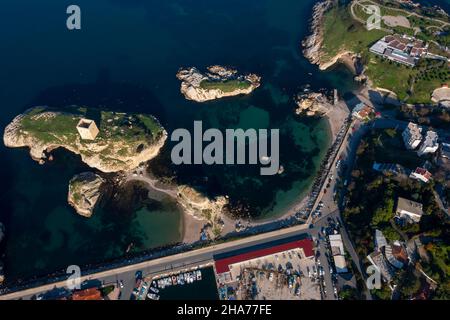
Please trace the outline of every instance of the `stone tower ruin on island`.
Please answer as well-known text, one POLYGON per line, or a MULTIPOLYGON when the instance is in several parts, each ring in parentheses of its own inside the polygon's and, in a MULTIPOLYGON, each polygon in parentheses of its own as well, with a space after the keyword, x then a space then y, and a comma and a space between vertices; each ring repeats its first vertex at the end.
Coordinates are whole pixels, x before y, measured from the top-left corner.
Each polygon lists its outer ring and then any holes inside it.
POLYGON ((83 140, 95 140, 99 132, 99 130, 94 120, 86 119, 82 118, 79 122, 77 126, 77 129, 80 135, 83 140))

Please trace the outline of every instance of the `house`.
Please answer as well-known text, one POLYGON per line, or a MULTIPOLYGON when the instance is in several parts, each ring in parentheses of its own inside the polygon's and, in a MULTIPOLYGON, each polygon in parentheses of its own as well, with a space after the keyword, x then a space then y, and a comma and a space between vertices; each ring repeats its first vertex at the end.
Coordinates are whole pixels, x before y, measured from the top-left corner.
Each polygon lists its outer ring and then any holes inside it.
POLYGON ((341 255, 337 255, 333 257, 333 258, 336 270, 336 272, 340 274, 349 272, 348 271, 347 265, 346 263, 345 256, 341 255))
POLYGON ((398 199, 396 213, 396 217, 407 222, 411 222, 416 223, 420 222, 421 218, 423 214, 423 205, 417 202, 403 198, 399 197, 398 199))
POLYGON ((380 250, 388 245, 386 239, 381 231, 377 229, 376 231, 375 229, 375 243, 376 249, 380 250))
POLYGON ((383 173, 385 175, 391 175, 402 178, 406 178, 410 175, 411 171, 411 170, 407 169, 402 166, 398 164, 384 163, 380 163, 374 162, 373 166, 373 170, 383 173))
POLYGON ((99 130, 94 120, 86 119, 82 119, 81 118, 77 125, 77 129, 81 137, 81 139, 86 140, 95 140, 99 132, 99 130))
POLYGON ((407 127, 403 132, 402 134, 403 140, 407 149, 413 150, 417 148, 422 141, 422 128, 417 125, 417 124, 410 122, 407 127))
POLYGON ((374 109, 371 107, 363 103, 360 103, 356 105, 352 112, 352 116, 357 119, 362 121, 366 121, 370 120, 371 116, 374 115, 374 109))
POLYGON ((367 258, 372 265, 376 268, 383 278, 384 279, 389 283, 395 275, 394 272, 393 268, 387 262, 382 252, 378 250, 377 250, 367 256, 367 258))
POLYGON ((418 155, 420 156, 431 153, 435 153, 438 149, 439 148, 438 137, 437 133, 431 130, 428 130, 424 140, 418 151, 418 155))
POLYGON ((416 170, 411 173, 410 178, 414 179, 419 180, 425 183, 428 183, 432 177, 432 174, 427 170, 423 168, 418 167, 416 170))
POLYGON ((404 35, 403 36, 397 35, 387 35, 375 43, 369 50, 370 52, 395 62, 411 67, 415 67, 418 63, 421 57, 427 54, 428 45, 425 45, 423 41, 404 35))
POLYGON ((398 269, 402 269, 404 265, 402 261, 397 260, 393 253, 393 247, 390 245, 389 245, 385 247, 385 256, 387 260, 394 268, 398 269))
POLYGON ((397 253, 399 248, 389 245, 386 239, 381 231, 377 229, 375 232, 375 249, 379 252, 384 253, 384 255, 388 262, 394 267, 398 269, 400 269, 404 266, 403 262, 398 260, 394 254, 395 249, 397 253))
POLYGON ((335 266, 337 274, 338 273, 347 273, 348 271, 346 262, 345 258, 345 254, 344 247, 341 235, 339 234, 335 234, 333 235, 329 235, 329 240, 335 266))
POLYGON ((91 289, 87 289, 74 292, 72 296, 72 300, 103 300, 101 293, 97 288, 89 288, 91 289))

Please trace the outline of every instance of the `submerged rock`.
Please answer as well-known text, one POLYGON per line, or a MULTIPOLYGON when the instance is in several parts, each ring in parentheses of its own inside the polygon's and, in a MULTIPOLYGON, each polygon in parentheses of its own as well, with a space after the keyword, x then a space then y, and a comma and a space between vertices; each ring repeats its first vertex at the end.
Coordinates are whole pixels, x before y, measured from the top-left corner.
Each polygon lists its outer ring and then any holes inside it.
POLYGON ((305 114, 308 116, 321 116, 325 114, 333 108, 332 104, 326 96, 322 93, 311 93, 307 94, 299 94, 296 98, 297 109, 295 111, 297 115, 305 114))
POLYGON ((182 81, 180 91, 188 100, 192 100, 197 102, 201 102, 245 94, 249 94, 260 86, 261 77, 257 76, 256 74, 240 75, 238 74, 237 70, 232 69, 216 65, 207 68, 208 72, 202 73, 194 67, 180 70, 177 74, 177 78, 182 81))
POLYGON ((74 208, 79 215, 86 217, 91 217, 96 206, 101 196, 101 190, 102 186, 106 181, 98 175, 91 172, 86 172, 77 175, 73 177, 69 183, 68 200, 69 204, 74 207, 74 208))

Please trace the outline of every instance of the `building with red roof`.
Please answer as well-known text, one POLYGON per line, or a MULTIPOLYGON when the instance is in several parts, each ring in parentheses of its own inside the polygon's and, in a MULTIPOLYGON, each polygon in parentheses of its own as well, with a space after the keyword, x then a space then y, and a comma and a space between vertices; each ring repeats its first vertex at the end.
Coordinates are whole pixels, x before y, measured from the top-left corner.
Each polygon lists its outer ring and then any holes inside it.
POLYGON ((280 244, 274 244, 273 246, 261 248, 255 248, 245 252, 221 258, 215 259, 215 268, 217 274, 221 274, 230 272, 230 266, 250 260, 261 258, 275 254, 295 249, 301 249, 304 258, 312 257, 314 256, 313 245, 312 239, 302 239, 280 244))

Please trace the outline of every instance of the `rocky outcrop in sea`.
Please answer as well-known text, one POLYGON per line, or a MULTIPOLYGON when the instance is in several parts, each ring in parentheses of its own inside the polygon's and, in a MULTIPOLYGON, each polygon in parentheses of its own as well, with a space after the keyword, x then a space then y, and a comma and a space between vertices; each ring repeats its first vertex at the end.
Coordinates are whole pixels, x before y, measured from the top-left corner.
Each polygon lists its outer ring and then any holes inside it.
POLYGON ((180 70, 177 74, 177 78, 182 81, 180 90, 186 99, 198 102, 203 102, 222 98, 249 94, 259 87, 261 82, 261 77, 255 74, 239 75, 237 70, 216 65, 207 68, 208 72, 204 73, 200 72, 197 68, 193 67, 180 70))
POLYGON ((327 98, 325 94, 321 93, 310 93, 306 94, 298 94, 295 100, 297 107, 295 111, 297 115, 318 116, 324 115, 328 112, 333 108, 332 102, 327 98))
POLYGON ((88 218, 92 216, 94 210, 102 194, 101 189, 104 183, 105 183, 105 179, 94 173, 90 172, 84 172, 73 177, 69 183, 68 202, 76 211, 80 215, 88 218))

